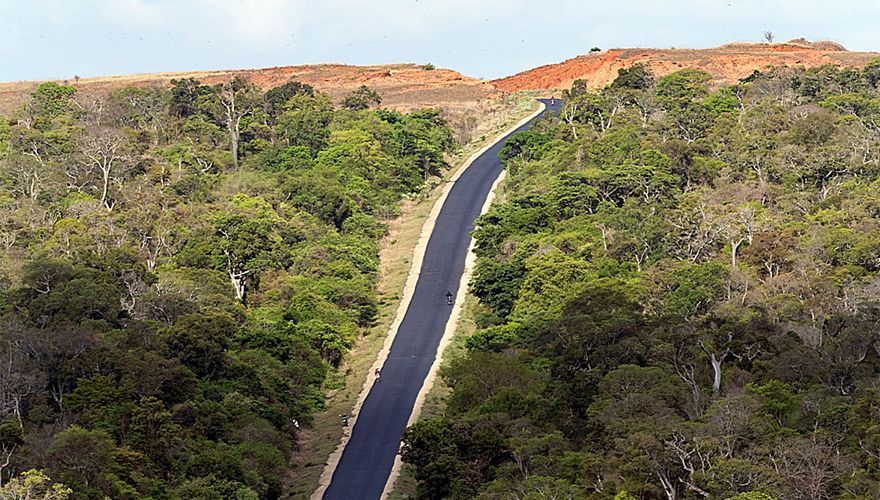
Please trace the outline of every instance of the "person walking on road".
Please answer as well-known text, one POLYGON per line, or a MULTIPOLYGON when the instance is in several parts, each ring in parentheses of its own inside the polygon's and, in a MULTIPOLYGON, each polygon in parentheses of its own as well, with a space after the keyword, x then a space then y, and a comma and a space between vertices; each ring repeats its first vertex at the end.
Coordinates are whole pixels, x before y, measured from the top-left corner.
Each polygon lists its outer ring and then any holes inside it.
POLYGON ((375 382, 379 382, 381 377, 381 373, 379 368, 377 367, 374 372, 375 380, 375 382))

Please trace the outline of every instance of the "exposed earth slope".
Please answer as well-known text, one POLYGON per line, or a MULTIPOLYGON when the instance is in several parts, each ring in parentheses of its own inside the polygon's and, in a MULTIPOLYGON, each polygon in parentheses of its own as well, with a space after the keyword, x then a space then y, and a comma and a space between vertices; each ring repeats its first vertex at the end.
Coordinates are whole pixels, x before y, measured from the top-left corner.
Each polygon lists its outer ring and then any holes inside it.
POLYGON ((763 70, 771 66, 799 66, 812 67, 830 64, 845 66, 864 66, 870 59, 880 56, 874 52, 851 52, 835 42, 812 42, 799 39, 780 44, 735 43, 709 49, 612 49, 601 52, 592 52, 555 64, 546 65, 493 81, 497 88, 504 91, 554 89, 569 88, 574 80, 583 79, 592 87, 604 87, 615 79, 619 70, 640 63, 647 64, 658 77, 685 68, 702 69, 712 74, 717 84, 731 84, 757 70, 763 70))
MULTIPOLYGON (((67 80, 68 84, 76 85, 78 96, 88 96, 106 92, 129 85, 141 86, 158 85, 170 85, 170 80, 192 77, 206 84, 213 84, 228 80, 234 76, 241 76, 251 81, 264 90, 281 85, 292 79, 309 84, 337 99, 365 84, 381 95, 385 106, 404 111, 427 106, 464 107, 489 96, 495 91, 491 83, 468 77, 448 69, 427 69, 423 66, 412 64, 403 64, 368 66, 356 66, 337 64, 320 65, 286 66, 261 69, 227 70, 145 74, 74 79, 67 80)), ((0 113, 9 113, 22 104, 40 82, 9 82, 0 84, 0 113)))
MULTIPOLYGON (((259 69, 202 71, 174 73, 162 73, 71 79, 65 81, 77 86, 77 95, 87 97, 110 91, 128 85, 170 85, 171 79, 193 77, 209 85, 241 75, 265 90, 293 79, 306 83, 338 99, 362 85, 367 85, 382 96, 384 106, 403 111, 428 106, 462 110, 475 107, 477 103, 498 93, 525 90, 546 90, 568 88, 575 79, 583 79, 592 87, 602 87, 613 81, 619 69, 642 63, 649 65, 656 75, 661 76, 683 68, 703 69, 712 74, 717 84, 731 84, 757 70, 773 66, 791 65, 811 67, 829 64, 861 67, 880 53, 847 51, 843 46, 833 42, 812 42, 802 39, 777 44, 735 43, 709 49, 649 49, 645 48, 613 49, 585 54, 559 63, 541 66, 507 77, 491 81, 479 80, 449 69, 431 69, 417 64, 401 64, 366 66, 331 64, 288 66, 259 69)), ((20 106, 40 82, 0 82, 0 113, 9 114, 20 106)))

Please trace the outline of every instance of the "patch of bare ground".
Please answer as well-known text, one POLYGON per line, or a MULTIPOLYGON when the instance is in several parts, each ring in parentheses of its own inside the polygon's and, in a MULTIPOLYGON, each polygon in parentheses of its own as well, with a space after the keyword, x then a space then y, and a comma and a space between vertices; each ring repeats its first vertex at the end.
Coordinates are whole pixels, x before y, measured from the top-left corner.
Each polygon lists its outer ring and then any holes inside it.
MULTIPOLYGON (((412 64, 402 64, 367 66, 356 66, 336 64, 288 66, 258 69, 176 72, 85 78, 72 77, 55 81, 76 86, 79 98, 90 99, 127 86, 170 86, 173 79, 195 78, 206 84, 218 84, 239 75, 264 90, 281 85, 292 79, 308 84, 338 100, 363 84, 377 91, 382 97, 384 106, 402 111, 423 107, 441 107, 454 108, 469 107, 496 94, 494 87, 488 82, 468 77, 452 70, 412 64)), ((20 107, 41 82, 37 81, 0 83, 0 113, 8 115, 20 107)))
POLYGON ((712 75, 716 84, 732 84, 758 70, 764 70, 772 66, 796 66, 813 67, 828 64, 844 66, 861 67, 880 54, 875 52, 851 52, 835 42, 825 41, 812 42, 804 39, 796 39, 783 43, 732 43, 715 48, 697 49, 662 49, 640 48, 613 49, 581 55, 557 64, 546 65, 493 81, 496 87, 503 91, 514 91, 530 89, 558 89, 569 88, 574 80, 583 79, 590 87, 599 88, 608 85, 617 77, 618 70, 639 63, 649 66, 657 77, 685 68, 703 69, 712 75))

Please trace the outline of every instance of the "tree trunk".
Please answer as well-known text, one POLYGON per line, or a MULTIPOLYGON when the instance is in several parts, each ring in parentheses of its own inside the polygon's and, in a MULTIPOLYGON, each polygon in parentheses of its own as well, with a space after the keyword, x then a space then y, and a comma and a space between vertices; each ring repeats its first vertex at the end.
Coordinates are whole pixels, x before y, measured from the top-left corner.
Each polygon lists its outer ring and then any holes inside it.
POLYGON ((102 188, 101 203, 108 211, 112 211, 112 206, 110 206, 107 200, 109 189, 110 175, 111 171, 109 166, 104 166, 102 169, 102 177, 103 183, 102 188))
POLYGON ((668 476, 665 472, 658 471, 657 474, 668 500, 676 500, 677 494, 674 483, 668 476))
POLYGON ((710 352, 701 339, 698 343, 700 347, 708 357, 714 373, 713 384, 713 393, 716 397, 720 393, 720 389, 722 380, 722 365, 730 353, 730 347, 726 348, 720 356, 716 356, 715 352, 710 352))
POLYGON ((239 136, 238 123, 234 124, 230 122, 229 125, 229 130, 231 145, 231 151, 233 159, 233 163, 236 168, 238 167, 238 163, 239 155, 238 151, 239 149, 239 136))
POLYGON ((738 249, 745 240, 741 238, 736 241, 731 240, 731 264, 733 270, 737 267, 737 255, 738 249))
POLYGON ((3 484, 3 471, 10 465, 12 457, 17 448, 17 445, 13 445, 9 448, 4 443, 2 451, 5 456, 5 460, 3 464, 0 464, 0 486, 4 485, 3 484))
POLYGON ((244 302, 246 291, 246 273, 234 273, 233 271, 229 271, 229 276, 236 295, 236 299, 240 301, 240 302, 244 302))
POLYGON ((713 394, 717 396, 720 391, 722 376, 722 366, 723 358, 717 358, 713 352, 710 356, 710 362, 712 366, 714 372, 713 387, 713 394))
POLYGON ((691 396, 691 402, 692 406, 691 411, 688 411, 689 417, 696 418, 700 416, 702 412, 701 398, 702 394, 701 390, 694 374, 694 367, 689 363, 680 363, 677 359, 673 363, 676 373, 683 382, 688 386, 691 396))

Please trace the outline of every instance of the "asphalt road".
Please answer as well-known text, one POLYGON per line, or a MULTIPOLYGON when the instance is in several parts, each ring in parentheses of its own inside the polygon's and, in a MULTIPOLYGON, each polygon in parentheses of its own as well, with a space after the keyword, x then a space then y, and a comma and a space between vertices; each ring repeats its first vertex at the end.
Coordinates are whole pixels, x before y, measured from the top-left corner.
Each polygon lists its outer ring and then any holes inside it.
MULTIPOLYGON (((498 156, 506 140, 508 135, 476 159, 461 175, 449 193, 439 214, 428 244, 415 291, 381 371, 381 382, 375 383, 363 404, 349 440, 323 498, 344 500, 361 499, 379 499, 387 481, 416 398, 433 363, 452 308, 446 300, 447 290, 455 296, 459 287, 474 224, 494 182, 503 169, 498 156)), ((552 105, 550 100, 542 100, 547 108, 544 113, 559 111, 560 102, 557 98, 552 105)), ((530 122, 515 130, 523 130, 531 126, 530 122)))

